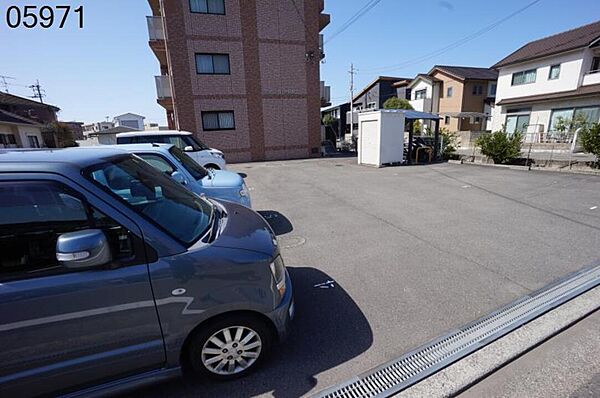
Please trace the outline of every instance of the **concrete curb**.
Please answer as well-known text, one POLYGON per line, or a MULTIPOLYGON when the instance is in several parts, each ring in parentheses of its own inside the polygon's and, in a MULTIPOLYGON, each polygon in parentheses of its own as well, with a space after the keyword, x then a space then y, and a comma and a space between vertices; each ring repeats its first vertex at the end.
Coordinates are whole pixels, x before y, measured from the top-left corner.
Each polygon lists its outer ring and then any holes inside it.
POLYGON ((600 307, 600 286, 579 296, 495 341, 466 357, 394 396, 397 397, 451 397, 463 391, 503 366, 517 358, 596 310, 600 307))
POLYGON ((550 172, 566 174, 572 174, 591 175, 600 176, 600 170, 579 170, 559 168, 552 168, 534 167, 511 165, 505 165, 489 163, 480 163, 466 162, 458 160, 448 160, 448 163, 473 166, 502 168, 514 170, 527 171, 546 172, 550 172))

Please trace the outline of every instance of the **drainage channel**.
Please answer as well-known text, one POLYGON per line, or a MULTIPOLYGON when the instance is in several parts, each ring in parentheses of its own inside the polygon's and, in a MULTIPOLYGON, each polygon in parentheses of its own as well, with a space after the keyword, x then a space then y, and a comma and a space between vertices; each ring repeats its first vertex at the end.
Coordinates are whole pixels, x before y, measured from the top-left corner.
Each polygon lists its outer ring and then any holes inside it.
POLYGON ((600 262, 582 270, 531 294, 527 295, 504 307, 459 329, 442 336, 394 360, 373 369, 346 382, 317 393, 314 397, 327 398, 387 397, 399 392, 510 332, 522 325, 600 284, 600 262))

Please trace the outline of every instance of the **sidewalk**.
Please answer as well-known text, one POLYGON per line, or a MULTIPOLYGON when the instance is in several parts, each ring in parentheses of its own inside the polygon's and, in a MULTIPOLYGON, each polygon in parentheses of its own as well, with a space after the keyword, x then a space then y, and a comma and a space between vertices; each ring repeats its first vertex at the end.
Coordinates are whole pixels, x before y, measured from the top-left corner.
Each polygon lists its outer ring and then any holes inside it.
POLYGON ((600 311, 597 311, 500 369, 459 395, 460 398, 498 397, 582 397, 600 397, 600 311))

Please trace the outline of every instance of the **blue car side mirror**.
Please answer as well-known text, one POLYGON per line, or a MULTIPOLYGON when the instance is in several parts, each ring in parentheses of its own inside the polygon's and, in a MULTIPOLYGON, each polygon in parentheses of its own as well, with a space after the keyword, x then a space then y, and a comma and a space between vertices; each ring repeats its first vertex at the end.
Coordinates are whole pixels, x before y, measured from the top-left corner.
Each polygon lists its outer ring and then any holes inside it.
POLYGON ((100 229, 88 229, 60 235, 57 241, 56 248, 56 258, 62 265, 68 268, 78 269, 95 267, 105 265, 111 262, 112 258, 109 244, 105 235, 100 229))

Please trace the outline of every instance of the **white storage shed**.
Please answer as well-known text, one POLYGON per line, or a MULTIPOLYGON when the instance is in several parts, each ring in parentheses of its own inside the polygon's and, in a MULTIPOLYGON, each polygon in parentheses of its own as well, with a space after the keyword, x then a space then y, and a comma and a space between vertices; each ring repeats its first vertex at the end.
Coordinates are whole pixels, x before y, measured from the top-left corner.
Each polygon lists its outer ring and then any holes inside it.
MULTIPOLYGON (((409 110, 376 110, 358 113, 358 139, 357 143, 358 159, 358 164, 370 165, 380 167, 386 164, 397 164, 404 163, 405 130, 411 131, 413 122, 417 120, 436 120, 435 132, 436 148, 439 141, 439 116, 435 114, 409 110)), ((412 153, 412 135, 407 132, 409 139, 408 151, 410 160, 412 153)))

